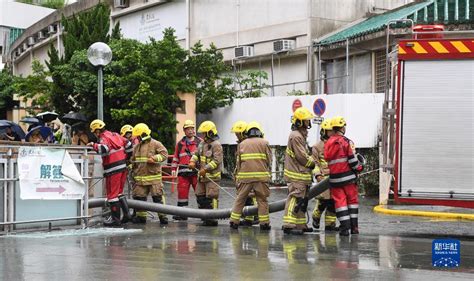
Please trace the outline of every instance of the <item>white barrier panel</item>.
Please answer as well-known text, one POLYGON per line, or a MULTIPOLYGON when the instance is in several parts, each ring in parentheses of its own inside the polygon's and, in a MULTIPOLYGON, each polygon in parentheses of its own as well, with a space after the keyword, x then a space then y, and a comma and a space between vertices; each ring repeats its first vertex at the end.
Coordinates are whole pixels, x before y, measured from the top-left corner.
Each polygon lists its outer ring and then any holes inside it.
MULTIPOLYGON (((213 110, 211 114, 198 116, 198 121, 211 120, 216 123, 222 144, 236 144, 236 136, 229 132, 234 121, 242 120, 247 122, 256 121, 261 124, 265 133, 265 137, 271 145, 286 146, 291 124, 292 106, 295 100, 299 99, 302 105, 313 111, 313 105, 317 99, 323 99, 325 103, 325 111, 322 117, 329 118, 339 115, 343 116, 348 124, 346 134, 359 148, 368 148, 377 146, 377 140, 381 130, 381 124, 383 100, 383 94, 365 93, 367 94, 342 94, 271 97, 236 99, 231 106, 213 110)), ((309 134, 308 143, 312 145, 319 140, 319 126, 314 124, 309 134)))
POLYGON ((65 149, 53 149, 41 147, 30 147, 26 146, 19 149, 18 160, 18 165, 21 199, 35 199, 62 200, 66 199, 73 200, 78 200, 82 199, 85 193, 85 184, 70 155, 65 149))

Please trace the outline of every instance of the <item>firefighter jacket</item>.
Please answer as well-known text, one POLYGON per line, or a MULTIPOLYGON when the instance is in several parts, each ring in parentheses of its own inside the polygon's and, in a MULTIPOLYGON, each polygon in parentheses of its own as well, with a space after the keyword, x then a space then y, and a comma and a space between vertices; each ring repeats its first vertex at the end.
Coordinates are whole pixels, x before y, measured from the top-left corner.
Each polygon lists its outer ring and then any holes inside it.
POLYGON ((189 140, 185 135, 176 145, 175 150, 173 157, 172 163, 172 167, 177 168, 178 174, 180 176, 193 176, 197 174, 197 171, 191 169, 185 166, 189 164, 189 163, 192 156, 196 151, 199 145, 203 141, 199 138, 195 136, 193 140, 189 140))
POLYGON ((243 140, 239 145, 238 143, 236 154, 237 155, 236 162, 236 171, 237 169, 236 179, 238 183, 265 182, 269 182, 271 176, 270 171, 272 156, 268 141, 262 138, 254 137, 243 140))
MULTIPOLYGON (((313 175, 316 177, 320 176, 325 177, 329 175, 329 171, 328 164, 324 157, 324 146, 326 142, 326 140, 321 140, 313 146, 311 151, 312 153, 313 158, 317 161, 317 164, 313 170, 313 175)), ((331 199, 330 192, 329 190, 324 191, 319 197, 323 199, 331 199)))
POLYGON ((133 164, 133 174, 137 185, 150 185, 161 184, 162 180, 161 162, 167 160, 168 156, 167 150, 162 143, 156 140, 151 138, 134 146, 133 151, 133 155, 131 159, 133 164), (147 161, 151 157, 156 161, 152 163, 147 163, 147 161))
POLYGON ((205 169, 207 173, 205 177, 199 178, 200 182, 210 182, 210 179, 214 181, 221 179, 221 173, 223 158, 223 150, 222 146, 219 141, 215 140, 209 141, 211 142, 205 141, 200 143, 197 150, 189 162, 195 162, 197 167, 205 169))
POLYGON ((126 170, 126 161, 130 154, 132 150, 132 144, 128 140, 117 133, 108 131, 107 130, 100 134, 99 139, 99 143, 94 143, 92 148, 102 156, 102 162, 104 170, 104 176, 106 177, 118 173, 122 172, 126 170))
POLYGON ((362 170, 362 166, 354 154, 354 145, 352 141, 346 137, 340 134, 335 134, 329 138, 325 145, 324 152, 324 157, 328 163, 328 166, 330 171, 329 182, 331 187, 337 187, 356 182, 357 177, 356 173, 362 170))
POLYGON ((316 163, 315 159, 310 155, 309 149, 307 143, 306 144, 307 132, 305 131, 295 130, 290 133, 286 150, 285 155, 285 163, 284 174, 286 182, 297 182, 305 184, 310 184, 312 181, 312 175, 311 170, 315 167, 316 163))

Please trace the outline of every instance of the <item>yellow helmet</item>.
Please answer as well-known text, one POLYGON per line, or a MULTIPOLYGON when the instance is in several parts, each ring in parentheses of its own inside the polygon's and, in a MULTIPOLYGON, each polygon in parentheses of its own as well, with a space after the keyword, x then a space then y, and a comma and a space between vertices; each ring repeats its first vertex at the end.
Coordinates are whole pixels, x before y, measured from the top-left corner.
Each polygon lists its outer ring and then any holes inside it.
POLYGON ((132 135, 136 137, 140 137, 142 139, 140 140, 145 140, 149 138, 150 138, 151 131, 147 125, 143 123, 137 123, 133 128, 132 135))
POLYGON ((259 130, 263 135, 263 130, 261 126, 258 122, 253 121, 249 123, 248 124, 245 130, 245 133, 247 133, 252 129, 254 128, 259 130))
POLYGON ((346 126, 346 122, 344 118, 341 116, 337 116, 331 119, 331 126, 334 127, 342 127, 346 126))
POLYGON ((325 119, 321 124, 321 129, 324 130, 332 130, 331 119, 327 118, 329 119, 325 119))
POLYGON ((231 129, 231 133, 242 133, 246 130, 247 126, 247 123, 243 121, 238 121, 234 123, 231 129))
POLYGON ((132 133, 133 131, 133 127, 130 125, 127 124, 123 126, 122 127, 120 131, 121 136, 125 136, 128 133, 132 133))
POLYGON ((215 125, 212 121, 203 121, 205 122, 201 123, 198 129, 198 133, 202 133, 206 135, 208 138, 212 138, 217 135, 217 129, 215 125))
POLYGON ((299 120, 301 124, 303 120, 311 120, 314 116, 310 111, 310 110, 304 107, 299 107, 301 108, 296 109, 293 115, 291 120, 292 124, 296 124, 299 120))
POLYGON ((90 124, 90 129, 93 134, 97 129, 101 129, 105 128, 105 124, 102 120, 98 119, 93 120, 90 124))
POLYGON ((195 125, 193 121, 188 119, 189 120, 185 120, 183 125, 183 129, 190 128, 188 127, 193 127, 194 129, 195 125))

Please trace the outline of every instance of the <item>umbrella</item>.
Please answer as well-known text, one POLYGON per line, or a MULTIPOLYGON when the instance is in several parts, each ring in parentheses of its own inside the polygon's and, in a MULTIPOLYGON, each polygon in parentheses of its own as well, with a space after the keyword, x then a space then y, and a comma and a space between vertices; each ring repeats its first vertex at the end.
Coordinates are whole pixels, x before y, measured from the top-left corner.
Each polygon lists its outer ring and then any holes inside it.
POLYGON ((51 128, 45 126, 41 126, 41 125, 33 128, 27 133, 25 138, 28 142, 30 138, 33 133, 37 130, 39 130, 40 134, 41 134, 42 138, 48 142, 54 142, 54 136, 52 131, 51 128))
POLYGON ((87 123, 88 121, 87 117, 83 114, 78 112, 71 112, 65 115, 61 118, 60 119, 63 123, 74 124, 78 122, 82 122, 87 123))
POLYGON ((53 112, 46 111, 48 112, 43 112, 36 115, 37 118, 42 120, 43 122, 47 123, 52 121, 56 119, 59 115, 57 113, 53 112))
POLYGON ((43 124, 43 121, 35 117, 25 117, 19 121, 25 123, 30 124, 43 124))
POLYGON ((11 128, 13 135, 15 141, 20 141, 21 139, 25 139, 25 134, 22 128, 17 124, 11 121, 7 120, 0 120, 0 129, 4 135, 5 133, 6 135, 6 128, 11 128))

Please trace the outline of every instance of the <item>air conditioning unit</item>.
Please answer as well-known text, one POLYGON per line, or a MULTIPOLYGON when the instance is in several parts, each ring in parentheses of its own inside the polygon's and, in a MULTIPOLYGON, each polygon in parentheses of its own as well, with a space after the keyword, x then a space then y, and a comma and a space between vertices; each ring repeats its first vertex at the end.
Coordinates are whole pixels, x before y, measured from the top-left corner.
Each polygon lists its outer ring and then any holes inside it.
POLYGON ((34 37, 28 37, 28 41, 27 42, 28 46, 32 46, 34 45, 36 41, 34 37))
POLYGON ((128 0, 114 0, 114 8, 126 8, 130 5, 128 5, 128 0))
POLYGON ((22 46, 22 50, 25 51, 29 48, 28 47, 27 43, 23 43, 22 46))
POLYGON ((48 34, 51 34, 56 33, 56 26, 54 25, 49 25, 48 28, 48 34))
POLYGON ((38 34, 38 38, 37 36, 38 40, 42 40, 46 38, 45 33, 44 31, 39 31, 38 34))
POLYGON ((18 50, 17 48, 15 52, 14 52, 16 57, 19 57, 21 55, 21 51, 19 47, 18 50))
POLYGON ((289 51, 295 48, 295 44, 296 44, 295 40, 290 40, 285 39, 281 40, 278 40, 273 42, 273 48, 274 52, 284 52, 289 51))
POLYGON ((240 47, 235 47, 234 50, 235 54, 235 58, 239 58, 250 57, 254 55, 254 47, 252 46, 238 46, 240 47))

